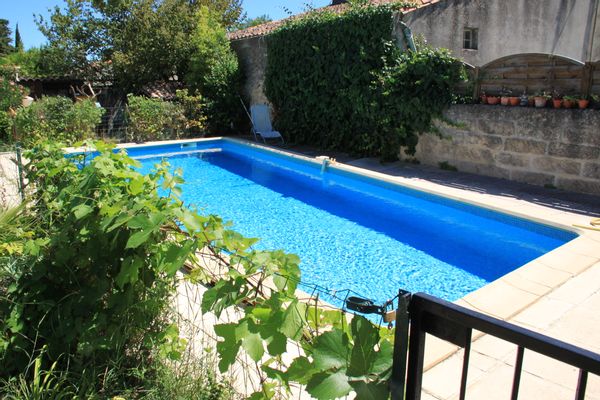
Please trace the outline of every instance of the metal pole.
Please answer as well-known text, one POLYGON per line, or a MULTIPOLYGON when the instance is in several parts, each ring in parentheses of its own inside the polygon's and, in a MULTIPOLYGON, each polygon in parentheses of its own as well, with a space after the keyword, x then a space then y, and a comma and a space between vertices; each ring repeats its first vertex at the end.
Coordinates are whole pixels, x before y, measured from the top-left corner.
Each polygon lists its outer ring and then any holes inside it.
POLYGON ((16 142, 15 146, 16 150, 18 176, 18 178, 19 192, 21 197, 22 202, 25 198, 24 187, 23 173, 22 168, 21 145, 21 142, 16 142))
POLYGON ((394 344, 393 360, 392 373, 390 381, 391 400, 404 400, 406 378, 407 358, 408 347, 409 313, 410 293, 400 289, 398 300, 398 308, 396 312, 396 326, 394 344))

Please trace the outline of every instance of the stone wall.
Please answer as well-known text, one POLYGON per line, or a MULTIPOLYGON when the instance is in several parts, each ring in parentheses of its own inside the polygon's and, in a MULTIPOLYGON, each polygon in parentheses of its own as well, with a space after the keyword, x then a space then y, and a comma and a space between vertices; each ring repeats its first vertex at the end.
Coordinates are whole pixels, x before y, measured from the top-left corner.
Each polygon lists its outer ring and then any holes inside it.
POLYGON ((596 8, 599 0, 444 0, 406 14, 403 19, 416 35, 423 35, 431 45, 450 49, 455 56, 474 66, 482 66, 496 59, 509 55, 524 53, 542 53, 559 55, 582 61, 595 61, 600 59, 600 15, 596 8), (463 49, 463 28, 478 28, 479 45, 477 50, 463 49))
POLYGON ((237 53, 244 76, 243 97, 252 104, 268 104, 268 100, 264 92, 264 81, 267 59, 267 46, 265 37, 255 37, 230 42, 233 50, 237 53))
POLYGON ((446 162, 462 171, 502 178, 543 186, 550 185, 567 190, 600 195, 600 110, 561 110, 479 105, 455 105, 445 113, 449 120, 459 123, 457 127, 442 123, 438 124, 443 138, 428 134, 420 136, 416 157, 421 163, 438 166, 440 162, 446 162))

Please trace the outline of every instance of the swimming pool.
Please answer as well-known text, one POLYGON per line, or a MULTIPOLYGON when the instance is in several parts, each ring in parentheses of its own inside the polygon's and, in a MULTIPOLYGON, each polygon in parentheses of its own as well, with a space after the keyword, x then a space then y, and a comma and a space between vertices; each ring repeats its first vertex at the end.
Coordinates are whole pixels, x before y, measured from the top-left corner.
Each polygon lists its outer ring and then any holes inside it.
POLYGON ((247 236, 262 238, 257 247, 268 249, 280 248, 300 255, 303 281, 338 290, 349 289, 380 302, 394 296, 400 287, 412 292, 423 291, 451 301, 458 299, 576 237, 574 233, 364 176, 351 173, 343 169, 288 155, 235 141, 219 139, 182 144, 134 147, 128 149, 129 154, 142 162, 142 172, 149 172, 155 163, 167 156, 173 168, 182 168, 186 182, 183 186, 183 200, 198 207, 204 213, 214 213, 234 222, 234 228, 247 236))

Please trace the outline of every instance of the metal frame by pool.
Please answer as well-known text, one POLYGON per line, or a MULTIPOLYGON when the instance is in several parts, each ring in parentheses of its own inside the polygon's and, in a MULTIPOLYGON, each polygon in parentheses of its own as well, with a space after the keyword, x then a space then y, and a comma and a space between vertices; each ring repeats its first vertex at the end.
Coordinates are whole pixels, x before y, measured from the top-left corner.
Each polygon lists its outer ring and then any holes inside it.
MULTIPOLYGON (((339 163, 330 163, 328 167, 343 174, 349 173, 379 184, 407 188, 495 211, 577 233, 579 237, 556 249, 534 260, 457 301, 457 303, 471 307, 501 318, 506 319, 516 314, 571 278, 599 261, 600 236, 597 232, 574 228, 573 225, 587 225, 589 217, 552 209, 516 199, 472 192, 466 190, 448 187, 423 180, 391 176, 339 163)), ((250 147, 258 151, 290 157, 297 161, 320 167, 324 161, 236 139, 224 138, 211 138, 194 140, 161 142, 139 145, 123 145, 133 154, 158 147, 171 146, 181 149, 181 145, 220 140, 250 147)))

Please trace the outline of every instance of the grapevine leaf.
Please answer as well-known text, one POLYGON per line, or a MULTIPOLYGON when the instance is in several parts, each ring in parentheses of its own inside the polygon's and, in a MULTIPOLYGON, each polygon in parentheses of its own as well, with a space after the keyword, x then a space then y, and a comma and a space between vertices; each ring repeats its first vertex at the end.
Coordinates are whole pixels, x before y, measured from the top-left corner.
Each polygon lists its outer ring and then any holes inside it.
POLYGON ((317 338, 314 345, 312 354, 315 368, 320 371, 331 369, 345 368, 347 365, 347 360, 350 350, 350 346, 347 334, 341 330, 336 329, 324 333, 317 338))
POLYGON ((93 208, 85 204, 81 204, 73 208, 73 213, 76 219, 79 220, 90 214, 93 210, 93 208))
POLYGON ((243 347, 247 352, 250 357, 255 361, 260 361, 264 353, 263 342, 259 334, 255 333, 248 333, 245 337, 241 338, 241 342, 243 347))
POLYGON ((341 371, 338 371, 332 374, 325 372, 323 372, 313 375, 307 384, 306 389, 309 394, 320 400, 340 398, 349 394, 352 389, 348 382, 347 376, 341 371))
POLYGON ((241 343, 236 336, 236 324, 220 324, 214 326, 215 333, 225 340, 217 342, 217 350, 220 357, 219 364, 219 368, 222 373, 226 372, 230 365, 232 365, 237 356, 241 343))
POLYGON ((350 382, 350 384, 356 393, 356 400, 378 400, 385 399, 389 398, 390 393, 389 388, 387 381, 368 382, 362 381, 358 381, 350 382))
POLYGON ((288 377, 289 381, 293 381, 302 384, 306 384, 310 379, 312 375, 311 373, 314 369, 309 360, 305 357, 297 357, 288 368, 286 372, 288 377))
POLYGON ((304 317, 305 313, 306 305, 302 303, 299 303, 298 299, 294 299, 287 308, 284 313, 284 319, 280 331, 282 333, 288 337, 294 340, 298 340, 302 336, 303 328, 305 324, 305 319, 304 317))
POLYGON ((367 375, 371 369, 375 360, 375 346, 379 339, 379 333, 377 328, 369 321, 365 318, 357 315, 352 319, 351 326, 351 330, 354 341, 354 345, 351 353, 350 362, 348 369, 348 376, 360 376, 367 375))

